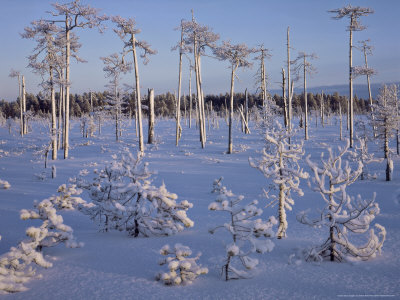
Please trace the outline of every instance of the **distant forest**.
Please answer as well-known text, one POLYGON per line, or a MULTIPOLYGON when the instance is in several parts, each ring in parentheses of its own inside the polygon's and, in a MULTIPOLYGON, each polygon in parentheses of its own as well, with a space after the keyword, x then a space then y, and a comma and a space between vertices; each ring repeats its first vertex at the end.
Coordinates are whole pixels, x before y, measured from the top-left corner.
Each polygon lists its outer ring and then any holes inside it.
MULTIPOLYGON (((168 93, 155 96, 155 112, 157 116, 173 117, 175 114, 175 97, 173 93, 168 93)), ((51 111, 51 101, 47 99, 41 94, 37 95, 26 93, 27 105, 27 111, 31 111, 36 115, 48 115, 51 111)), ((70 95, 70 115, 74 117, 80 117, 91 112, 90 98, 90 93, 84 93, 81 95, 70 95)), ((336 114, 339 110, 339 103, 341 104, 342 112, 345 113, 347 108, 347 97, 341 96, 337 93, 330 95, 324 95, 324 99, 325 109, 336 114)), ((229 93, 216 95, 206 95, 205 100, 206 105, 212 104, 213 110, 219 112, 225 110, 225 106, 229 101, 229 93)), ((18 117, 20 113, 18 101, 10 102, 1 99, 0 104, 0 111, 6 118, 10 117, 13 118, 18 117)), ((108 92, 92 92, 93 111, 103 110, 109 108, 108 100, 110 96, 108 92)), ((368 100, 360 99, 354 96, 354 108, 355 112, 360 114, 367 112, 369 108, 369 104, 368 100)), ((308 93, 308 105, 309 111, 320 109, 320 104, 321 94, 308 93)), ((304 98, 303 94, 294 94, 293 99, 293 103, 294 113, 299 113, 301 109, 304 112, 304 98)), ((125 99, 123 112, 127 114, 135 112, 134 94, 129 94, 125 99)), ((249 108, 256 106, 262 107, 262 98, 257 94, 248 94, 249 108)), ((245 93, 235 93, 234 100, 234 109, 236 109, 245 102, 245 93)), ((277 105, 282 108, 283 106, 283 97, 276 94, 270 98, 277 105)), ((189 109, 189 97, 187 96, 181 102, 181 110, 189 109)), ((193 111, 195 108, 195 95, 193 95, 193 111)), ((142 103, 146 106, 146 99, 142 99, 142 103)), ((57 104, 60 94, 56 94, 57 104)))

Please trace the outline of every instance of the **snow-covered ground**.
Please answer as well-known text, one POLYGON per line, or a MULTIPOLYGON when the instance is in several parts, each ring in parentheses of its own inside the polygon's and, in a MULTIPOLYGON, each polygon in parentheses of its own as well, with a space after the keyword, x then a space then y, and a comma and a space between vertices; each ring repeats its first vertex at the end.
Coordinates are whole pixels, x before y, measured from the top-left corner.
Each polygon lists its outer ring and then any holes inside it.
MULTIPOLYGON (((274 240, 275 248, 271 253, 252 255, 260 260, 257 271, 251 279, 224 281, 220 274, 225 257, 225 245, 232 239, 226 232, 218 231, 213 235, 208 233, 209 228, 230 221, 220 212, 208 211, 208 206, 216 197, 211 193, 213 180, 223 176, 225 185, 237 195, 244 195, 248 201, 258 199, 262 208, 268 203, 263 197, 263 190, 269 183, 260 172, 249 165, 248 157, 258 158, 264 143, 262 135, 251 122, 252 134, 244 135, 237 125, 234 131, 234 154, 225 154, 228 144, 228 128, 221 118, 220 129, 209 129, 206 149, 201 149, 198 131, 183 124, 183 132, 179 147, 175 147, 175 123, 171 120, 158 120, 155 127, 157 144, 146 147, 145 161, 149 163, 149 169, 157 172, 153 183, 158 186, 164 182, 168 191, 176 193, 181 201, 185 199, 195 205, 186 213, 195 222, 195 226, 170 237, 131 238, 124 232, 99 232, 96 224, 78 211, 62 211, 64 223, 72 227, 77 240, 85 243, 85 247, 72 249, 61 246, 44 249, 45 257, 54 264, 50 269, 36 268, 43 277, 27 282, 28 291, 0 296, 5 299, 332 299, 352 297, 400 297, 400 159, 395 156, 393 181, 387 183, 384 178, 385 163, 376 163, 369 167, 380 174, 376 180, 357 181, 346 190, 352 195, 360 194, 368 198, 376 191, 381 213, 374 221, 386 227, 387 235, 381 255, 367 262, 339 263, 325 262, 318 264, 294 259, 289 263, 291 255, 304 248, 323 243, 328 234, 326 228, 316 229, 303 225, 296 221, 296 214, 307 209, 316 214, 324 204, 319 194, 310 190, 305 180, 301 183, 304 193, 303 198, 293 194, 295 201, 293 211, 288 212, 288 224, 287 239, 274 240), (159 251, 166 244, 173 246, 176 242, 190 247, 194 254, 202 252, 199 263, 210 270, 207 274, 199 276, 190 286, 165 286, 154 279, 157 272, 166 271, 164 266, 159 266, 158 261, 162 258, 159 251)), ((51 178, 51 168, 44 170, 44 160, 33 153, 49 140, 35 125, 33 132, 21 138, 15 130, 11 136, 6 128, 0 128, 0 179, 8 181, 11 187, 0 191, 0 255, 24 238, 26 228, 38 222, 19 220, 19 210, 32 208, 34 200, 40 201, 56 193, 59 186, 78 174, 81 169, 93 170, 102 168, 105 162, 112 160, 111 156, 127 147, 134 153, 138 147, 133 125, 128 127, 120 142, 116 144, 112 124, 105 126, 102 135, 87 139, 79 133, 79 123, 72 122, 70 159, 62 160, 62 150, 58 154, 60 159, 56 161, 49 160, 49 166, 56 165, 57 175, 55 179, 51 178), (42 180, 39 175, 45 171, 46 178, 42 180)), ((338 137, 338 125, 335 121, 323 128, 312 119, 310 131, 310 140, 305 143, 306 155, 311 153, 311 159, 319 159, 322 148, 321 141, 334 147, 345 144, 338 137)), ((277 216, 277 207, 264 209, 263 219, 273 215, 277 216)), ((376 145, 370 144, 370 150, 376 152, 376 156, 382 156, 376 145)), ((305 171, 310 171, 303 160, 301 164, 305 171)), ((82 198, 89 201, 88 196, 83 193, 82 198)))

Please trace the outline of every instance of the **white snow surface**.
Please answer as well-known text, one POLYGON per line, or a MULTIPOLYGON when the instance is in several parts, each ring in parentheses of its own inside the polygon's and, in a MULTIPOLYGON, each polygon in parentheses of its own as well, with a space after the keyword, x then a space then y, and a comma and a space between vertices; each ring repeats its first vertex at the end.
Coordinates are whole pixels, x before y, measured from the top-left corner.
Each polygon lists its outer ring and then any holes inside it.
MULTIPOLYGON (((228 128, 221 118, 219 129, 208 130, 206 149, 201 149, 198 131, 194 125, 190 128, 182 121, 183 132, 179 147, 175 147, 175 122, 171 120, 157 120, 155 129, 157 145, 146 145, 144 160, 149 163, 149 169, 156 172, 154 183, 158 187, 164 183, 169 192, 177 194, 180 200, 187 200, 194 205, 187 212, 187 216, 194 221, 194 226, 172 236, 165 237, 133 238, 122 232, 99 232, 97 225, 77 210, 58 210, 65 223, 73 229, 75 237, 86 245, 81 248, 70 249, 62 245, 43 249, 44 258, 54 265, 47 269, 34 265, 40 278, 24 283, 28 290, 16 293, 0 295, 1 299, 231 299, 336 299, 344 297, 384 297, 400 299, 400 168, 394 168, 393 181, 385 182, 385 163, 371 163, 368 167, 370 171, 379 175, 376 180, 359 180, 348 188, 348 194, 370 198, 376 191, 376 200, 381 210, 374 222, 386 227, 387 237, 380 255, 370 261, 349 263, 309 263, 292 258, 299 250, 323 243, 327 237, 326 228, 313 228, 296 222, 296 214, 309 209, 310 216, 317 217, 319 211, 325 204, 320 195, 309 188, 306 181, 299 184, 305 196, 294 195, 295 203, 293 210, 287 212, 288 229, 287 238, 273 241, 275 245, 273 252, 257 255, 258 271, 251 279, 224 281, 220 274, 226 255, 225 250, 232 237, 221 232, 216 238, 208 233, 208 229, 221 224, 220 215, 208 210, 208 206, 216 199, 211 193, 213 181, 223 175, 225 184, 237 194, 244 195, 247 200, 257 199, 264 212, 260 217, 266 220, 272 215, 278 216, 276 207, 263 208, 267 204, 262 193, 269 183, 261 173, 249 165, 248 157, 259 158, 264 144, 264 138, 250 121, 251 134, 245 136, 236 122, 233 134, 234 154, 225 154, 228 146, 228 128), (166 286, 155 280, 155 275, 160 269, 158 262, 162 246, 166 244, 174 245, 179 243, 189 246, 193 253, 202 252, 199 263, 210 271, 196 279, 192 284, 184 286, 166 286)), ((39 226, 36 220, 21 220, 19 214, 22 209, 32 210, 35 199, 39 202, 56 194, 59 186, 68 183, 69 178, 90 173, 95 169, 100 169, 126 146, 134 153, 138 150, 133 121, 124 133, 120 142, 116 143, 113 124, 105 124, 100 135, 84 139, 79 131, 79 121, 72 121, 70 158, 64 161, 62 151, 58 152, 58 160, 48 162, 57 167, 57 178, 51 179, 51 167, 45 170, 42 158, 34 155, 35 151, 49 141, 33 123, 33 132, 21 138, 15 130, 11 136, 6 128, 0 127, 0 152, 7 154, 0 158, 0 178, 10 184, 10 189, 0 189, 0 256, 26 238, 25 231, 29 226, 39 226), (44 180, 38 179, 37 173, 43 174, 44 180)), ((323 128, 319 125, 315 128, 315 120, 310 120, 310 139, 303 144, 307 155, 311 153, 311 160, 318 161, 323 148, 320 143, 327 143, 331 146, 344 145, 345 141, 339 141, 339 123, 334 120, 323 128)), ((382 154, 377 145, 371 143, 368 150, 379 158, 382 154)), ((310 171, 303 159, 299 165, 306 171, 310 171)), ((399 164, 400 158, 393 154, 393 165, 399 164)), ((89 202, 89 198, 85 192, 80 197, 89 202)))

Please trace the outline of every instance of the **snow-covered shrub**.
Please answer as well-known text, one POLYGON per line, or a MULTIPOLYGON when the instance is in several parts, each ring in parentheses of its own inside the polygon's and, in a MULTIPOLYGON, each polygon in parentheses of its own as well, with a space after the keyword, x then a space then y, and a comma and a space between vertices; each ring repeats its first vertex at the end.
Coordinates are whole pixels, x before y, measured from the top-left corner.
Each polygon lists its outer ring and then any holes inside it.
POLYGON ((29 265, 33 262, 41 266, 46 268, 51 266, 51 263, 45 261, 41 253, 36 251, 36 242, 32 240, 22 242, 16 247, 12 247, 10 251, 0 256, 0 294, 5 293, 13 293, 28 290, 23 284, 34 278, 36 271, 29 265))
POLYGON ((191 249, 187 246, 180 244, 175 244, 174 249, 170 249, 170 245, 164 245, 160 251, 160 255, 168 256, 160 261, 159 264, 168 266, 168 272, 161 272, 156 275, 156 279, 161 281, 167 285, 172 285, 189 284, 193 282, 199 275, 208 273, 208 269, 205 267, 201 267, 201 265, 197 265, 197 259, 198 261, 202 253, 198 253, 196 257, 189 257, 192 253, 191 249))
POLYGON ((76 197, 82 193, 82 189, 77 188, 76 184, 68 185, 64 184, 60 186, 59 187, 57 191, 60 194, 57 196, 53 195, 48 199, 55 207, 55 208, 60 210, 64 209, 71 210, 75 209, 80 206, 84 206, 88 204, 80 197, 76 197))
POLYGON ((380 253, 385 239, 386 234, 385 227, 375 223, 375 227, 380 231, 377 236, 374 231, 370 226, 375 217, 380 212, 378 204, 375 201, 375 193, 371 199, 363 200, 359 194, 357 197, 352 197, 347 194, 346 188, 356 180, 362 172, 362 163, 358 162, 358 169, 352 170, 349 166, 348 162, 342 163, 342 158, 348 151, 350 144, 348 140, 344 147, 339 147, 338 153, 334 153, 331 148, 327 149, 329 157, 324 160, 322 152, 321 159, 321 164, 318 165, 310 160, 310 155, 306 159, 307 163, 313 171, 314 190, 320 193, 326 204, 321 213, 319 218, 313 220, 308 217, 306 212, 301 212, 297 217, 299 222, 315 227, 327 227, 329 230, 329 235, 325 242, 321 245, 310 249, 306 254, 306 260, 315 260, 320 261, 327 258, 331 261, 340 261, 353 259, 360 260, 366 260, 375 256, 380 253), (357 245, 350 242, 351 238, 359 239, 359 235, 368 232, 367 242, 363 245, 357 245))
POLYGON ((65 243, 66 247, 74 248, 83 246, 83 243, 78 243, 73 235, 73 229, 63 223, 63 217, 57 214, 57 211, 52 202, 51 199, 45 199, 39 203, 35 203, 33 210, 27 210, 25 209, 21 210, 20 215, 21 219, 25 220, 30 219, 41 219, 43 222, 40 227, 29 227, 26 232, 28 236, 34 241, 38 243, 36 248, 40 251, 44 247, 50 247, 55 246, 60 243, 65 243))
POLYGON ((11 186, 8 181, 4 180, 1 180, 0 178, 0 189, 9 189, 11 186))
POLYGON ((158 188, 151 184, 150 178, 152 174, 147 170, 147 164, 142 162, 142 157, 139 153, 135 158, 131 153, 127 152, 119 157, 113 155, 113 161, 105 166, 96 176, 92 182, 81 179, 78 180, 78 186, 88 191, 93 205, 92 207, 83 207, 82 211, 87 214, 94 220, 99 221, 102 230, 107 231, 113 229, 123 231, 127 231, 131 236, 171 235, 181 231, 186 227, 191 227, 195 224, 186 216, 186 211, 194 205, 185 200, 179 203, 177 201, 178 195, 168 192, 164 184, 158 188))
POLYGON ((208 231, 212 234, 219 228, 225 228, 232 236, 233 242, 226 246, 227 261, 222 268, 222 273, 225 274, 225 280, 250 277, 248 271, 254 269, 258 264, 258 260, 250 257, 249 254, 254 252, 261 253, 269 252, 273 250, 274 244, 269 238, 276 236, 271 227, 278 222, 272 215, 267 222, 260 219, 253 218, 262 214, 262 210, 256 206, 259 203, 255 200, 248 204, 243 206, 239 204, 245 198, 242 196, 236 196, 222 184, 222 178, 214 181, 212 193, 218 194, 216 200, 209 205, 208 209, 215 211, 223 211, 229 214, 229 222, 208 231), (239 270, 240 264, 246 269, 244 270, 239 270))
POLYGON ((286 216, 286 210, 291 210, 294 203, 291 192, 296 192, 299 196, 303 196, 303 190, 299 187, 300 179, 308 179, 308 172, 303 172, 298 163, 304 154, 303 144, 290 143, 290 138, 295 135, 295 131, 289 132, 276 121, 276 128, 273 128, 265 134, 266 146, 263 150, 261 158, 257 159, 249 158, 249 162, 251 166, 261 171, 267 179, 271 179, 273 183, 268 190, 264 190, 265 197, 272 200, 268 206, 279 204, 278 213, 279 211, 279 227, 277 235, 278 239, 286 237, 286 231, 288 227, 286 216), (278 195, 269 195, 270 189, 279 190, 278 195))

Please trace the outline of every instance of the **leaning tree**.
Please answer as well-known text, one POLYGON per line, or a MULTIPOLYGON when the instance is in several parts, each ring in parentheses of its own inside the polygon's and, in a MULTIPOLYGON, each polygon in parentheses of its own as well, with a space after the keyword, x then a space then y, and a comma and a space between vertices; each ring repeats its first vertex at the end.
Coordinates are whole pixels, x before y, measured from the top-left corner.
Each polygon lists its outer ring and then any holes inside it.
POLYGON ((137 27, 136 22, 133 18, 126 19, 120 16, 114 16, 111 20, 115 23, 117 27, 114 31, 121 39, 124 43, 124 55, 132 51, 133 56, 133 60, 135 72, 136 100, 137 117, 139 128, 139 150, 142 154, 144 151, 143 133, 142 120, 141 97, 140 90, 139 71, 137 53, 137 48, 142 49, 144 53, 139 56, 144 59, 144 64, 147 64, 149 60, 147 55, 152 55, 157 53, 157 51, 152 49, 150 45, 145 41, 141 41, 136 38, 136 35, 142 31, 137 27))
POLYGON ((232 129, 233 109, 234 87, 234 80, 236 76, 236 72, 238 68, 248 68, 253 65, 248 60, 249 55, 256 51, 244 44, 238 44, 234 45, 229 41, 223 41, 222 45, 214 49, 214 53, 218 59, 223 60, 228 60, 230 64, 231 70, 231 76, 230 99, 229 124, 229 138, 228 149, 227 153, 230 154, 233 152, 232 129))
POLYGON ((71 32, 76 28, 93 28, 97 27, 101 33, 105 28, 102 22, 108 19, 106 15, 100 16, 99 14, 99 10, 88 5, 84 5, 79 0, 76 0, 63 4, 56 3, 52 4, 54 11, 49 13, 54 17, 61 17, 64 19, 46 20, 51 23, 57 23, 55 22, 63 23, 63 31, 65 35, 65 91, 64 95, 65 99, 65 123, 64 146, 64 159, 68 159, 69 149, 69 117, 70 105, 69 101, 70 87, 70 69, 71 47, 71 32))
POLYGON ((350 24, 347 29, 350 33, 349 40, 349 109, 349 121, 350 137, 349 135, 350 143, 350 148, 354 147, 353 146, 353 125, 354 121, 353 94, 353 73, 352 60, 353 38, 353 31, 360 31, 365 29, 366 27, 361 24, 359 20, 361 16, 366 16, 374 12, 371 8, 365 7, 360 7, 358 6, 354 7, 349 5, 338 9, 330 10, 328 11, 335 14, 332 18, 337 20, 346 17, 350 18, 350 24))

